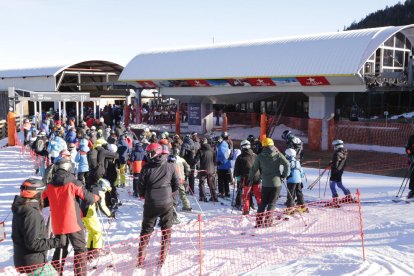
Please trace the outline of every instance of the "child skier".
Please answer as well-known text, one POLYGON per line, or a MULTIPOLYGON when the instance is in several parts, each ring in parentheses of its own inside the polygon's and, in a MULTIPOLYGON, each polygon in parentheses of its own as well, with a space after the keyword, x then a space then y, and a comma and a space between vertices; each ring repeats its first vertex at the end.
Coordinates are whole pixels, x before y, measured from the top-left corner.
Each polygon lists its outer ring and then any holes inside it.
POLYGON ((102 229, 102 225, 98 217, 99 210, 109 218, 115 218, 115 213, 111 212, 105 203, 105 199, 106 193, 111 193, 111 185, 109 181, 104 178, 99 179, 97 185, 92 186, 92 193, 98 195, 102 199, 91 205, 86 205, 82 204, 82 212, 87 215, 82 218, 84 224, 88 231, 87 245, 88 255, 89 260, 98 256, 99 250, 103 248, 102 229))
POLYGON ((304 199, 302 191, 303 186, 301 179, 304 177, 302 168, 299 161, 295 158, 297 154, 295 150, 291 148, 285 150, 285 155, 290 165, 290 174, 287 178, 287 204, 286 202, 287 208, 287 213, 289 214, 294 212, 295 201, 297 197, 297 204, 298 206, 297 210, 302 212, 307 211, 307 207, 303 206, 304 202, 304 199))

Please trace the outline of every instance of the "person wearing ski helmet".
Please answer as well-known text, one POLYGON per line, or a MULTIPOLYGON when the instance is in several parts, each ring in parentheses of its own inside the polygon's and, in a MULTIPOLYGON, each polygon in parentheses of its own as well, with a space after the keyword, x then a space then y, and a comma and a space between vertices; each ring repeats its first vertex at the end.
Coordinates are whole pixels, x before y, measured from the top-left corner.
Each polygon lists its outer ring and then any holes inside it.
POLYGON ((256 198, 257 203, 259 206, 261 202, 260 185, 260 173, 257 171, 253 178, 253 181, 248 181, 249 173, 257 156, 251 149, 251 143, 247 140, 243 140, 240 144, 241 149, 241 153, 236 159, 234 171, 234 175, 239 185, 238 186, 241 196, 242 200, 241 200, 243 215, 249 214, 250 207, 251 203, 251 192, 253 192, 256 198))
POLYGON ((196 169, 195 166, 196 162, 195 161, 196 150, 194 142, 192 138, 191 139, 191 135, 188 134, 184 136, 184 138, 183 142, 181 146, 180 156, 186 160, 186 161, 190 166, 193 173, 190 173, 188 178, 189 182, 189 187, 190 191, 194 192, 195 179, 194 170, 196 169))
POLYGON ((232 174, 231 170, 232 166, 231 162, 232 158, 232 143, 229 143, 229 137, 227 132, 223 132, 220 137, 217 138, 217 154, 216 158, 217 162, 218 187, 218 189, 221 197, 230 197, 229 186, 232 181, 232 174))
POLYGON ((175 162, 180 184, 178 188, 178 194, 183 204, 183 206, 182 211, 189 212, 192 210, 190 203, 186 195, 186 180, 191 171, 190 165, 183 158, 179 156, 179 149, 177 148, 173 148, 172 150, 172 154, 175 158, 175 162))
POLYGON ((64 247, 67 243, 67 239, 65 235, 53 238, 49 238, 50 234, 47 230, 44 219, 41 212, 43 207, 43 202, 41 198, 42 193, 46 187, 44 183, 38 179, 30 178, 23 181, 20 187, 20 195, 16 195, 12 204, 12 211, 13 215, 12 224, 12 233, 14 266, 19 273, 26 273, 32 275, 58 275, 53 266, 47 263, 47 251, 54 248, 64 247))
POLYGON ((86 215, 82 219, 86 229, 88 230, 87 247, 89 260, 97 257, 104 244, 102 236, 102 229, 103 227, 98 217, 98 212, 101 212, 109 218, 115 218, 115 213, 111 212, 107 206, 105 202, 106 193, 110 193, 112 189, 111 185, 109 181, 103 178, 98 180, 97 184, 92 187, 92 193, 99 196, 102 199, 91 205, 82 202, 81 206, 82 212, 86 215))
MULTIPOLYGON (((216 155, 211 146, 208 142, 208 138, 203 138, 201 142, 201 147, 196 154, 195 158, 197 163, 199 163, 199 169, 198 173, 199 183, 199 201, 209 202, 206 196, 205 187, 205 183, 206 181, 210 191, 210 197, 209 201, 218 202, 216 191, 215 174, 216 176, 216 155)), ((194 193, 194 190, 189 192, 194 193)))
POLYGON ((289 148, 285 150, 285 158, 289 161, 290 165, 290 174, 287 178, 287 187, 288 191, 287 196, 287 200, 286 204, 287 208, 291 208, 286 211, 289 213, 294 213, 293 207, 295 206, 296 197, 297 199, 298 211, 307 211, 307 207, 301 206, 305 204, 303 195, 302 190, 303 186, 302 183, 302 179, 304 176, 302 168, 300 162, 296 158, 296 150, 289 148))
POLYGON ((250 142, 250 144, 251 148, 256 155, 260 153, 262 149, 261 143, 260 143, 259 139, 254 136, 255 135, 250 134, 247 138, 246 140, 250 142))
POLYGON ((138 183, 138 193, 141 198, 145 199, 144 205, 142 226, 141 229, 139 247, 137 259, 138 259, 137 266, 140 267, 144 266, 146 255, 147 247, 157 219, 160 218, 160 225, 162 232, 161 248, 159 264, 162 265, 164 262, 168 253, 170 243, 171 231, 173 216, 173 201, 172 194, 178 190, 179 180, 174 163, 168 162, 167 157, 162 154, 162 146, 157 143, 151 143, 146 149, 147 163, 143 166, 138 183))
POLYGON ((286 142, 287 146, 287 148, 291 148, 294 149, 297 155, 296 154, 296 159, 301 162, 303 158, 303 143, 301 139, 297 137, 289 130, 285 130, 282 134, 281 138, 286 142))
POLYGON ((133 180, 133 195, 134 197, 138 197, 138 192, 137 188, 139 180, 139 176, 141 172, 142 168, 145 164, 145 151, 143 147, 143 143, 139 141, 137 141, 134 146, 134 148, 131 153, 130 160, 132 162, 133 180))
POLYGON ((344 142, 341 140, 334 140, 332 143, 334 151, 331 163, 330 186, 330 188, 332 193, 332 197, 335 199, 339 196, 336 190, 336 186, 341 189, 346 196, 350 196, 350 191, 343 185, 342 180, 342 176, 346 165, 347 157, 348 153, 344 146, 344 142))
POLYGON ((261 196, 262 199, 257 211, 256 222, 256 227, 266 227, 271 225, 273 221, 273 212, 275 209, 277 200, 279 196, 282 186, 282 179, 285 179, 290 173, 290 165, 288 161, 284 156, 274 145, 272 138, 265 138, 262 142, 263 151, 257 156, 249 173, 249 181, 254 183, 254 177, 260 169, 262 181, 261 196))
MULTIPOLYGON (((80 199, 90 205, 94 203, 100 199, 99 196, 93 194, 87 191, 83 186, 81 182, 76 179, 72 173, 72 161, 66 156, 62 156, 55 165, 55 172, 51 182, 42 194, 42 199, 49 201, 53 233, 58 237, 61 235, 66 235, 74 249, 74 275, 86 275, 87 271, 86 260, 85 254, 86 250, 85 236, 79 203, 80 199)), ((59 273, 63 272, 64 261, 60 262, 61 258, 65 259, 68 254, 68 244, 61 249, 56 249, 52 259, 52 264, 59 273)))

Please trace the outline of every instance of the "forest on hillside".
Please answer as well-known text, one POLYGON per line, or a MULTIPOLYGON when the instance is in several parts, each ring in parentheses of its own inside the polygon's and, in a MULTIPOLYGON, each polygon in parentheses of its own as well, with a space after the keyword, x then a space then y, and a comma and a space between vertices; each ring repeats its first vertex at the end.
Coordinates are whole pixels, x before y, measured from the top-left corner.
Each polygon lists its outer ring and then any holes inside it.
POLYGON ((414 0, 407 0, 403 3, 400 2, 394 6, 388 7, 388 5, 385 9, 379 10, 368 15, 365 18, 358 22, 354 21, 349 27, 345 27, 345 30, 351 30, 369 28, 379 27, 386 26, 396 26, 414 24, 414 0))

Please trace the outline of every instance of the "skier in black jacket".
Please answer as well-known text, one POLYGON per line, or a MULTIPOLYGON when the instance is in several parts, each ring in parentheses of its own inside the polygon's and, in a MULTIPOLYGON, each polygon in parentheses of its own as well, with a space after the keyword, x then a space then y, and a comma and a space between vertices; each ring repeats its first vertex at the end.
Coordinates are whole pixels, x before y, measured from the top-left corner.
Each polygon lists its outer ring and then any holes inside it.
POLYGON ((252 151, 250 142, 247 140, 243 140, 240 145, 241 149, 241 153, 236 159, 234 171, 234 175, 237 180, 239 184, 239 191, 243 191, 242 194, 242 199, 243 215, 249 215, 250 205, 252 203, 251 192, 252 190, 256 198, 257 203, 259 206, 261 202, 260 183, 260 174, 258 170, 255 175, 252 182, 248 181, 249 172, 256 158, 256 154, 252 151))
POLYGON ((12 223, 12 236, 14 251, 14 264, 18 272, 36 275, 50 274, 57 273, 53 267, 47 263, 47 251, 53 248, 63 247, 67 244, 67 239, 65 235, 61 235, 55 238, 49 238, 42 214, 41 213, 42 208, 41 193, 45 188, 45 184, 40 180, 29 178, 23 182, 20 188, 20 196, 16 196, 12 205, 13 218, 12 223))
POLYGON ((199 162, 200 169, 198 174, 199 178, 199 191, 200 201, 207 201, 204 185, 206 180, 209 188, 211 197, 209 201, 218 202, 216 191, 215 182, 216 168, 215 170, 216 162, 216 155, 212 149, 206 138, 205 137, 202 141, 201 147, 198 151, 195 158, 196 162, 199 162))
POLYGON ((137 267, 143 267, 145 259, 147 247, 157 219, 159 216, 162 233, 161 249, 159 265, 163 264, 169 249, 173 214, 173 200, 172 193, 178 190, 179 180, 176 170, 175 163, 167 162, 167 157, 162 155, 162 145, 155 143, 151 143, 146 149, 148 163, 143 166, 138 183, 138 193, 140 197, 145 199, 138 255, 138 260, 137 267))
POLYGON ((408 199, 414 198, 414 169, 413 171, 414 163, 414 135, 411 135, 408 140, 407 144, 405 148, 408 159, 408 162, 410 166, 409 169, 410 174, 409 189, 410 190, 407 196, 407 200, 408 199))
POLYGON ((334 154, 331 162, 332 164, 331 168, 330 185, 331 192, 334 199, 338 197, 338 194, 336 190, 336 185, 343 191, 346 196, 350 195, 350 191, 342 185, 342 176, 346 164, 347 156, 347 151, 344 147, 344 142, 341 140, 335 140, 331 143, 334 147, 334 154))

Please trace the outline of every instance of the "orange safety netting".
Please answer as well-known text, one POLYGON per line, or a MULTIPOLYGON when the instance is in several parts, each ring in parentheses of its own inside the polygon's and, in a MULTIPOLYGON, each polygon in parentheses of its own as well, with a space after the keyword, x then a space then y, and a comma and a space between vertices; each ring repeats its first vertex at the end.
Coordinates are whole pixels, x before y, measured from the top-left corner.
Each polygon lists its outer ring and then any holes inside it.
MULTIPOLYGON (((87 253, 75 258, 71 256, 64 260, 64 275, 73 275, 75 262, 78 273, 87 273, 91 275, 195 275, 234 275, 254 269, 298 259, 311 254, 327 252, 333 249, 352 243, 359 242, 363 236, 361 211, 358 197, 349 196, 335 200, 313 202, 303 206, 302 213, 295 209, 280 209, 266 213, 258 217, 264 221, 256 229, 258 215, 238 215, 215 217, 203 219, 201 215, 191 214, 194 218, 188 222, 173 227, 170 241, 167 232, 156 231, 150 236, 145 260, 139 268, 138 263, 138 250, 140 242, 139 237, 107 245, 91 258, 84 266, 80 266, 82 258, 88 259, 87 253), (160 266, 160 259, 164 252, 166 257, 164 263, 160 266), (164 232, 164 246, 161 245, 164 232), (287 216, 290 211, 294 212, 287 216)), ((0 272, 6 275, 18 275, 14 268, 9 267, 0 272)), ((20 270, 29 273, 37 267, 25 267, 20 270)), ((54 275, 45 271, 43 275, 54 275)))

